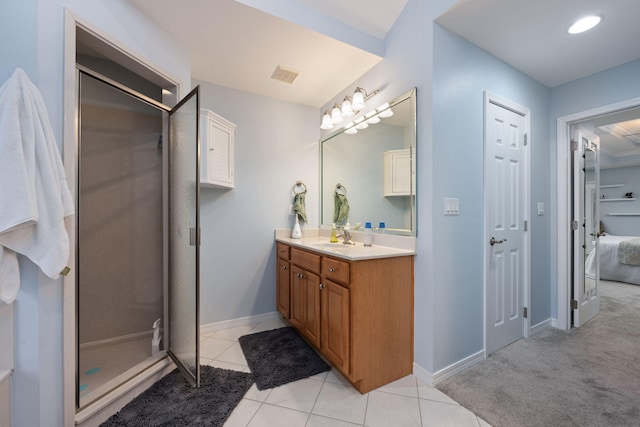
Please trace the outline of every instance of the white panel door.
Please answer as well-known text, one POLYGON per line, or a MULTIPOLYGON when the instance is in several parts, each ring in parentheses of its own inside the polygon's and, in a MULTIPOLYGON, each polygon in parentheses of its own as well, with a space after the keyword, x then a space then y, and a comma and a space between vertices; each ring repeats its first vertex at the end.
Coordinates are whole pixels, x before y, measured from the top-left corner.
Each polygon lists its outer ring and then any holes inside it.
POLYGON ((573 232, 573 250, 574 256, 572 305, 573 311, 573 327, 579 327, 599 313, 599 294, 598 290, 599 274, 598 238, 599 234, 599 200, 598 196, 599 184, 599 137, 592 132, 578 126, 573 132, 572 140, 576 143, 573 158, 573 186, 574 190, 573 211, 573 222, 575 226, 573 232))
POLYGON ((524 307, 525 295, 525 282, 528 269, 525 233, 527 180, 526 151, 526 121, 524 116, 491 102, 485 102, 485 239, 485 290, 486 353, 491 353, 523 337, 525 329, 524 307))

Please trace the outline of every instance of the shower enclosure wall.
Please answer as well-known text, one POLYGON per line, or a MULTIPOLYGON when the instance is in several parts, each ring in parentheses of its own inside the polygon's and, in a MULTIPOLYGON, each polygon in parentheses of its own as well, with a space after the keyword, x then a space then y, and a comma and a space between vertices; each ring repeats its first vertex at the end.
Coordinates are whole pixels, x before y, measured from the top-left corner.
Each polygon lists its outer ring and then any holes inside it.
MULTIPOLYGON (((80 73, 78 188, 77 328, 78 338, 78 407, 83 407, 148 366, 163 353, 152 354, 153 324, 160 318, 160 326, 164 328, 163 197, 163 117, 161 111, 84 73, 80 73)), ((165 344, 160 341, 159 350, 165 344)))

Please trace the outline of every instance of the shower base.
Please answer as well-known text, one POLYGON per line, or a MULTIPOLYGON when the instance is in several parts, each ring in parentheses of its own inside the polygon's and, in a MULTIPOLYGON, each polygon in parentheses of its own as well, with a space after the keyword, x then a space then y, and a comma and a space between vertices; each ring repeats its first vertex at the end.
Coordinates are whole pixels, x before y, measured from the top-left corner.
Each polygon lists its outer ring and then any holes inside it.
POLYGON ((81 349, 79 360, 79 387, 80 409, 134 376, 165 356, 166 352, 162 351, 151 357, 151 342, 150 337, 144 337, 81 349))

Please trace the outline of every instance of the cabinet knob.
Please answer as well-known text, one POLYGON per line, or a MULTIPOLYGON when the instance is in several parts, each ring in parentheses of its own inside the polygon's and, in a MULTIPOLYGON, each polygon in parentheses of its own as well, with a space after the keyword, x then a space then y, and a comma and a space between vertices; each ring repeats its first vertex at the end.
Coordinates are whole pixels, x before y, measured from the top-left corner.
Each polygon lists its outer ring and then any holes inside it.
POLYGON ((282 266, 283 271, 284 270, 287 270, 287 266, 282 266))
POLYGON ((330 272, 334 272, 337 270, 334 268, 329 268, 328 271, 330 272))
POLYGON ((325 288, 325 285, 321 283, 320 283, 319 287, 321 290, 325 288))

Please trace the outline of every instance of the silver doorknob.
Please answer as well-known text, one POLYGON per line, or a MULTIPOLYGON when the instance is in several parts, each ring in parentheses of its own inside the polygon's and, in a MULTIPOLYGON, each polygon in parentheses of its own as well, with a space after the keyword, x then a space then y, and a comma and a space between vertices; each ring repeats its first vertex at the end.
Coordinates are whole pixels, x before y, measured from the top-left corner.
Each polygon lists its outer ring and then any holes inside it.
POLYGON ((507 239, 496 240, 494 237, 491 237, 490 241, 490 245, 492 246, 496 244, 500 244, 508 241, 507 240, 507 239))

